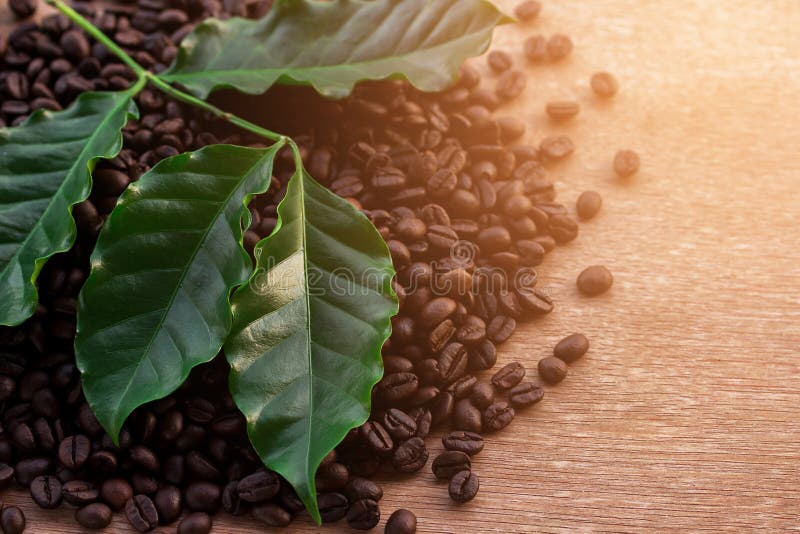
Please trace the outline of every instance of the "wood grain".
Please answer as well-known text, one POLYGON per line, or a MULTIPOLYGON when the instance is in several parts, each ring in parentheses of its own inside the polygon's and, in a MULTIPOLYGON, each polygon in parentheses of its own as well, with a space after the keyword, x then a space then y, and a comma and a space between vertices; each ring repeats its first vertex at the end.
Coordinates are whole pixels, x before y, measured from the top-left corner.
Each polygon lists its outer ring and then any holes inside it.
MULTIPOLYGON (((541 18, 530 26, 504 27, 496 34, 496 47, 511 51, 532 78, 521 100, 503 111, 526 119, 532 142, 553 131, 570 134, 579 148, 569 162, 554 168, 562 201, 572 204, 578 193, 589 188, 602 192, 606 203, 599 217, 582 226, 579 240, 553 253, 542 269, 543 284, 557 300, 558 309, 545 319, 523 327, 500 351, 501 363, 519 359, 532 369, 561 336, 579 330, 591 337, 592 350, 538 406, 520 415, 508 430, 492 437, 473 465, 483 484, 479 496, 468 505, 454 506, 427 470, 408 480, 386 480, 383 517, 398 507, 409 507, 419 516, 420 532, 442 533, 606 531, 800 531, 800 231, 800 4, 795 0, 656 1, 652 0, 561 0, 546 3, 541 18), (527 35, 559 31, 570 34, 576 42, 575 55, 561 65, 526 67, 519 51, 527 35), (583 267, 596 263, 608 264, 617 279, 611 292, 591 300, 578 295, 573 281, 583 267), (568 125, 553 126, 542 113, 545 100, 564 97, 579 99, 584 112, 568 125), (618 148, 635 148, 642 156, 643 170, 626 184, 612 176, 611 159, 618 148), (600 102, 588 91, 588 75, 600 69, 616 73, 622 92, 612 102, 600 102)), ((8 493, 4 500, 24 507, 33 533, 78 532, 65 511, 40 511, 21 493, 8 493)), ((256 523, 218 516, 215 533, 261 531, 256 523)), ((298 520, 286 533, 318 530, 307 520, 298 520)), ((120 519, 107 532, 131 532, 120 519)), ((442 447, 431 438, 433 454, 442 447)), ((500 1, 509 11, 515 2, 500 1)), ((326 531, 346 530, 339 524, 326 531)))

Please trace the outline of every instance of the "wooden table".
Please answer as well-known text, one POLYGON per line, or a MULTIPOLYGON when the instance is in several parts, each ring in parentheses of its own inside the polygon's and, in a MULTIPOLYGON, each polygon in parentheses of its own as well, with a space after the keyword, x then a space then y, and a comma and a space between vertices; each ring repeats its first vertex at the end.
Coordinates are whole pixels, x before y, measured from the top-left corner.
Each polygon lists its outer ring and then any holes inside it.
MULTIPOLYGON (((523 327, 500 351, 500 363, 519 359, 531 369, 563 335, 582 330, 593 340, 589 355, 571 368, 566 382, 547 391, 543 403, 519 416, 509 429, 491 438, 473 465, 483 484, 478 497, 468 505, 455 506, 427 469, 409 481, 387 481, 381 506, 386 518, 396 507, 409 507, 419 516, 419 532, 449 533, 591 531, 800 531, 800 108, 800 4, 795 0, 690 0, 679 2, 632 0, 560 0, 546 3, 540 19, 530 26, 505 27, 497 32, 496 47, 513 52, 522 66, 521 43, 531 33, 566 32, 577 42, 574 55, 561 65, 525 68, 533 77, 522 99, 506 111, 527 119, 533 141, 552 131, 570 134, 579 148, 569 162, 555 168, 561 200, 571 205, 579 192, 596 188, 606 201, 598 218, 582 226, 579 240, 553 253, 542 269, 543 284, 556 297, 558 309, 545 319, 523 327), (604 263, 614 271, 615 285, 607 295, 589 300, 578 295, 573 281, 585 265, 604 263), (568 125, 554 126, 544 117, 543 102, 560 97, 577 98, 584 106, 581 115, 568 125), (599 102, 588 90, 589 74, 602 68, 613 72, 621 82, 621 93, 610 103, 599 102), (618 148, 633 148, 642 155, 643 171, 625 184, 611 172, 611 159, 618 148)), ((63 511, 39 511, 24 494, 10 493, 3 498, 26 509, 31 532, 78 532, 76 525, 63 511)), ((254 522, 219 516, 214 532, 254 532, 262 529, 254 522)), ((287 532, 316 532, 309 520, 297 520, 287 532)), ((106 532, 130 532, 120 518, 106 532)), ((434 455, 441 449, 437 437, 429 440, 434 455)), ((342 524, 325 529, 330 533, 346 529, 342 524)), ((500 1, 509 10, 514 1, 500 1)))

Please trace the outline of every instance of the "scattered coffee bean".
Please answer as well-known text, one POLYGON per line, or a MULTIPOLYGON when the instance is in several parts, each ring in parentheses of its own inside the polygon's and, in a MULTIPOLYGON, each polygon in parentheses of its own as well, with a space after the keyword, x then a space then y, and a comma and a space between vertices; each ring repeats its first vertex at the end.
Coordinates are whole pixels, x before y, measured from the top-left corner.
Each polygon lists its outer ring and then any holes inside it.
POLYGON ((177 528, 177 534, 207 534, 211 531, 212 525, 211 517, 207 514, 202 512, 195 512, 185 517, 179 524, 177 528))
POLYGON ((577 279, 577 286, 580 292, 587 296, 595 296, 606 292, 613 285, 613 276, 609 270, 604 266, 599 265, 595 265, 587 268, 581 272, 577 279))
POLYGON ((208 482, 194 482, 186 488, 184 500, 187 508, 192 511, 201 511, 209 513, 213 513, 220 507, 221 489, 218 485, 208 482))
POLYGON ((541 401, 544 395, 544 390, 539 386, 531 382, 524 382, 512 387, 508 394, 509 401, 513 406, 518 408, 532 405, 541 401))
POLYGON ((584 191, 578 198, 576 202, 576 212, 581 219, 586 220, 593 218, 599 211, 602 205, 602 198, 600 194, 594 191, 584 191))
POLYGON ((582 357, 589 349, 589 341, 587 337, 579 332, 568 336, 559 341, 554 348, 554 355, 567 363, 573 363, 582 357))
POLYGON ((592 75, 590 82, 591 87, 597 96, 604 98, 609 98, 615 95, 618 91, 618 83, 615 77, 611 74, 607 72, 599 72, 592 75))
POLYGON ((16 17, 21 18, 27 18, 34 14, 38 6, 38 0, 9 0, 8 5, 16 17))
POLYGON ((397 471, 405 473, 415 472, 421 469, 427 462, 429 454, 423 440, 418 437, 412 437, 399 445, 395 451, 392 460, 392 464, 397 471))
POLYGON ((538 364, 538 371, 541 378, 549 384, 554 385, 562 381, 566 376, 568 371, 566 362, 554 356, 549 356, 540 360, 538 364))
POLYGON ((240 480, 237 486, 237 493, 240 498, 245 501, 255 503, 265 501, 271 498, 277 494, 280 488, 280 482, 277 476, 270 471, 264 470, 260 470, 240 480))
POLYGON ((385 534, 416 534, 417 518, 411 511, 404 509, 399 509, 393 512, 387 521, 384 531, 385 534))
POLYGON ((15 506, 5 506, 0 513, 0 526, 4 534, 22 534, 26 526, 25 516, 21 509, 15 506))
POLYGON ((361 499, 370 499, 376 501, 380 501, 383 496, 383 491, 381 487, 373 481, 359 477, 352 477, 344 489, 344 493, 351 503, 361 499))
POLYGON ((76 521, 82 526, 88 529, 97 530, 103 529, 111 523, 113 514, 111 508, 102 503, 91 503, 76 510, 75 515, 76 521))
POLYGON ((153 498, 153 502, 158 513, 159 521, 163 524, 170 524, 177 520, 182 511, 182 495, 179 487, 168 485, 158 489, 153 498))
POLYGON ((527 0, 517 5, 514 10, 515 16, 522 21, 527 22, 534 20, 539 16, 543 5, 537 0, 527 0))
POLYGON ((88 459, 91 451, 91 444, 88 437, 82 435, 78 435, 68 437, 61 441, 58 450, 58 458, 62 465, 68 469, 73 470, 77 470, 81 468, 88 459))
POLYGON ((256 520, 269 526, 278 528, 287 526, 291 523, 292 515, 280 506, 270 502, 262 503, 252 509, 252 515, 256 520))
POLYGON ((487 57, 488 63, 491 69, 499 73, 503 72, 511 68, 513 61, 510 55, 502 51, 496 50, 490 52, 487 57))
POLYGON ((124 510, 127 521, 139 532, 148 532, 154 529, 158 524, 158 513, 151 499, 145 495, 140 494, 131 498, 126 502, 124 510))
POLYGON ((352 504, 346 515, 348 525, 353 529, 362 530, 369 530, 375 527, 380 520, 380 512, 378 503, 370 499, 361 499, 352 504))
POLYGON ((35 478, 30 485, 30 493, 35 503, 42 508, 49 509, 56 508, 62 503, 62 484, 56 477, 48 475, 43 475, 35 478))
POLYGON ((561 101, 552 101, 547 103, 545 109, 548 116, 555 121, 564 121, 575 117, 580 111, 580 107, 579 102, 567 100, 561 101))
POLYGON ((349 503, 346 496, 338 492, 320 493, 318 500, 318 504, 322 521, 328 523, 338 521, 346 516, 349 507, 349 503))
POLYGON ((442 442, 445 448, 450 451, 459 451, 471 456, 473 456, 483 450, 484 444, 483 438, 479 434, 466 431, 454 431, 442 436, 442 442))
POLYGON ((463 470, 469 470, 471 466, 471 462, 469 456, 465 453, 461 451, 446 451, 441 453, 433 460, 431 468, 433 473, 437 479, 449 479, 455 474, 463 470))
POLYGON ((451 478, 448 489, 449 494, 452 500, 458 503, 465 503, 471 500, 477 495, 479 488, 479 480, 477 476, 469 470, 465 470, 457 473, 451 478))
POLYGON ((638 154, 631 150, 620 150, 615 155, 613 164, 616 174, 621 178, 628 178, 637 173, 640 167, 640 159, 638 154))
POLYGON ((525 376, 526 370, 519 362, 513 362, 506 365, 494 374, 491 379, 492 384, 499 389, 509 389, 519 383, 525 376))
POLYGON ((497 402, 487 407, 483 414, 483 427, 488 431, 497 431, 507 426, 512 421, 515 416, 515 410, 505 402, 497 402))

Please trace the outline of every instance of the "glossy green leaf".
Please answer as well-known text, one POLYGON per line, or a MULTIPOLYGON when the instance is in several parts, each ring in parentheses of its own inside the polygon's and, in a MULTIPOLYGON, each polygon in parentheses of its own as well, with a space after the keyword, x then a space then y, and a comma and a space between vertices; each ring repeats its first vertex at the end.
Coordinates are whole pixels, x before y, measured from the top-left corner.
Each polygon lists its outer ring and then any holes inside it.
POLYGON ((219 351, 231 326, 230 290, 248 279, 253 264, 242 246, 242 224, 250 218, 245 207, 251 196, 270 187, 273 160, 279 146, 257 149, 217 144, 164 160, 126 189, 101 232, 91 260, 92 271, 79 296, 77 334, 75 342, 76 360, 82 375, 84 392, 100 423, 115 440, 127 416, 139 405, 163 397, 179 387, 194 366, 211 360, 219 351))
POLYGON ((278 210, 279 224, 273 234, 257 245, 257 268, 248 285, 242 286, 232 297, 233 327, 224 349, 231 366, 230 389, 236 403, 246 417, 249 438, 265 464, 285 477, 293 486, 313 517, 319 522, 314 477, 320 462, 343 438, 349 430, 363 423, 369 415, 371 389, 382 376, 381 347, 391 331, 390 320, 399 306, 390 285, 394 272, 387 246, 367 218, 346 201, 321 186, 303 171, 292 178, 278 210))
POLYGON ((218 87, 231 87, 250 94, 259 94, 275 83, 291 83, 308 84, 324 95, 339 98, 347 96, 357 81, 402 76, 423 91, 439 91, 452 83, 463 60, 481 53, 488 47, 494 26, 510 20, 486 0, 378 0, 374 1, 342 0, 323 2, 316 0, 277 0, 265 18, 257 21, 234 18, 224 21, 212 19, 202 23, 183 42, 173 67, 161 77, 171 82, 179 82, 203 99, 218 87))
POLYGON ((37 303, 36 278, 48 258, 71 248, 76 232, 71 212, 72 206, 86 199, 91 189, 91 173, 98 158, 113 158, 122 147, 121 130, 128 118, 137 114, 130 92, 83 93, 67 110, 56 112, 38 110, 20 127, 0 129, 0 285, 2 292, 0 303, 0 325, 17 325, 34 313, 37 303))

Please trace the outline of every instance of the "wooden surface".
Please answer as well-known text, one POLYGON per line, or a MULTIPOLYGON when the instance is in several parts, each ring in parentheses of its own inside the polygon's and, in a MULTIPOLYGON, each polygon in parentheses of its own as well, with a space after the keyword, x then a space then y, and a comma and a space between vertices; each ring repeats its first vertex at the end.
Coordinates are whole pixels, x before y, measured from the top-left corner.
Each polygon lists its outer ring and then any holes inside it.
MULTIPOLYGON (((480 495, 468 505, 455 506, 427 469, 410 480, 385 482, 384 519, 397 507, 409 507, 419 516, 419 532, 447 533, 593 531, 800 531, 800 136, 800 4, 795 0, 689 0, 561 0, 546 3, 541 19, 529 27, 503 27, 496 36, 496 47, 518 53, 527 34, 562 31, 573 36, 577 50, 565 64, 525 69, 534 77, 521 100, 507 111, 526 118, 534 141, 549 132, 567 132, 579 147, 569 162, 555 168, 561 200, 571 205, 580 190, 600 190, 606 202, 599 217, 583 226, 578 240, 552 254, 540 274, 559 305, 553 314, 520 330, 500 351, 500 363, 519 359, 532 369, 562 335, 581 330, 593 340, 589 356, 573 366, 565 383, 548 390, 544 402, 519 416, 509 429, 492 437, 473 465, 482 482, 480 495), (573 283, 578 272, 594 262, 609 265, 617 279, 611 292, 595 300, 579 297, 573 283), (543 101, 561 97, 577 98, 584 112, 570 125, 553 127, 543 115, 543 101), (599 103, 588 91, 588 75, 602 68, 617 74, 622 92, 610 104, 599 103), (643 156, 643 172, 623 185, 609 170, 616 149, 633 148, 643 156)), ((26 508, 32 532, 75 532, 77 527, 62 511, 43 512, 18 493, 3 498, 26 508)), ((260 531, 257 523, 218 516, 215 533, 260 531)), ((316 532, 309 520, 297 520, 287 532, 316 532)), ((129 532, 120 519, 107 532, 129 532)), ((434 455, 441 449, 437 436, 429 440, 434 455)), ((341 524, 321 530, 336 532, 347 529, 341 524)))

